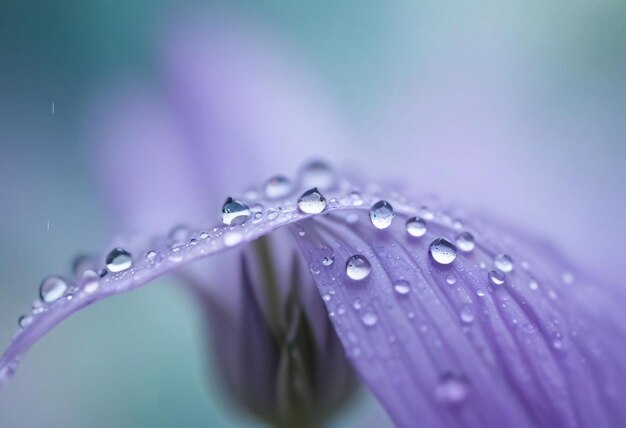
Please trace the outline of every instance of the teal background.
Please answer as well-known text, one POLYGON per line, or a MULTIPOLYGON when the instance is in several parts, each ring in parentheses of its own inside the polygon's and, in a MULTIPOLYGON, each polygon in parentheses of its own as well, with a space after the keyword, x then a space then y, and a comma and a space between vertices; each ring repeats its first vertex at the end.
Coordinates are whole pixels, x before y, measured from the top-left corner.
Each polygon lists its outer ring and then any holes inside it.
MULTIPOLYGON (((401 83, 411 76, 431 76, 432 64, 449 73, 450 82, 463 86, 463 74, 456 72, 468 64, 520 108, 516 111, 539 129, 558 121, 569 131, 564 138, 502 142, 517 162, 510 165, 511 174, 542 179, 540 209, 523 217, 537 228, 552 224, 548 232, 576 257, 590 253, 578 242, 612 242, 605 254, 589 254, 595 267, 618 265, 624 254, 625 178, 626 56, 626 3, 619 0, 550 2, 386 2, 364 1, 290 2, 275 1, 199 2, 151 1, 4 1, 0 5, 0 168, 0 343, 7 343, 15 329, 18 315, 27 310, 42 276, 65 268, 77 251, 100 249, 112 227, 86 160, 84 120, 94 94, 121 75, 155 80, 157 62, 156 41, 169 16, 228 9, 271 29, 277 38, 287 40, 327 83, 346 116, 365 129, 380 116, 380 107, 404 92, 401 83), (574 141, 569 135, 584 135, 574 141)), ((257 422, 226 401, 203 348, 205 334, 188 296, 173 280, 166 278, 145 289, 106 301, 74 316, 37 344, 24 360, 16 376, 0 393, 0 427, 86 427, 257 426, 257 422)), ((364 394, 334 422, 341 426, 383 426, 389 423, 373 399, 364 394)), ((510 215, 505 204, 493 209, 510 215)))

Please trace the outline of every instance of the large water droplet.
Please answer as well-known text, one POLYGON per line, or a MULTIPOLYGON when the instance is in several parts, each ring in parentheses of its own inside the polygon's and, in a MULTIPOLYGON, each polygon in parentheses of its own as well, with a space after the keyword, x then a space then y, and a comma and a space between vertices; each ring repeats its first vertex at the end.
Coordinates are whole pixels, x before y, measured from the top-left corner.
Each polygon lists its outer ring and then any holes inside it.
POLYGON ((438 401, 443 404, 452 405, 462 403, 467 397, 469 390, 465 381, 458 376, 451 373, 446 373, 441 376, 438 384, 435 389, 435 396, 438 401))
POLYGON ((412 217, 407 220, 406 225, 406 229, 409 234, 414 237, 420 237, 424 235, 427 231, 427 229, 425 221, 418 217, 412 217))
POLYGON ((346 273, 348 277, 354 280, 358 281, 362 280, 366 278, 370 275, 371 269, 371 265, 367 258, 361 255, 356 254, 352 256, 347 259, 346 264, 346 273))
POLYGON ((115 248, 109 252, 105 259, 106 267, 110 272, 115 273, 124 271, 132 267, 133 263, 131 254, 122 248, 115 248))
POLYGON ((438 238, 433 241, 430 245, 429 249, 431 257, 439 264, 447 265, 451 263, 456 259, 457 255, 457 250, 454 244, 444 238, 438 238))
POLYGON ((377 202, 371 207, 369 212, 371 223, 378 229, 386 229, 391 225, 394 215, 393 207, 386 201, 382 200, 377 202))
POLYGON ((288 178, 278 175, 271 178, 266 182, 264 186, 264 190, 265 196, 269 199, 275 199, 282 198, 286 196, 290 193, 292 189, 292 183, 288 178))
POLYGON ((462 232, 457 236, 456 241, 457 247, 462 251, 467 252, 471 252, 475 247, 475 242, 474 238, 472 234, 468 232, 462 232))
POLYGON ((401 295, 405 295, 409 293, 410 291, 410 284, 407 280, 403 279, 399 279, 401 280, 397 280, 394 284, 394 289, 397 293, 401 295))
POLYGON ((497 254, 494 259, 494 264, 496 268, 503 272, 507 273, 512 271, 514 267, 513 260, 509 255, 505 254, 497 254))
POLYGON ((329 165, 321 161, 313 161, 306 164, 302 169, 300 176, 300 183, 303 188, 311 188, 316 187, 324 190, 333 188, 336 184, 336 175, 329 165))
POLYGON ((318 214, 322 212, 326 208, 327 204, 326 200, 317 188, 312 188, 301 195, 297 202, 299 208, 303 213, 308 214, 318 214))
POLYGON ((39 291, 41 300, 46 303, 51 303, 59 299, 64 295, 68 288, 68 284, 65 279, 58 276, 48 276, 41 282, 39 291))
POLYGON ((222 220, 225 225, 238 225, 242 224, 247 221, 250 216, 251 212, 248 206, 241 201, 235 200, 231 197, 228 197, 224 204, 222 208, 222 220))
POLYGON ((488 277, 491 283, 495 285, 502 285, 506 278, 506 274, 499 270, 493 270, 488 273, 488 277))

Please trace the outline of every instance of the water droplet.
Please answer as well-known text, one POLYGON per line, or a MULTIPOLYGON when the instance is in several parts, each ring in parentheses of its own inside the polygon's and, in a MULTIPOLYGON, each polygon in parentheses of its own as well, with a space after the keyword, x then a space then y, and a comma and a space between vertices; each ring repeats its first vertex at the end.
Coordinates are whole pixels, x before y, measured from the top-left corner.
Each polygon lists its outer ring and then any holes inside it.
POLYGON ((346 274, 350 279, 358 281, 362 280, 366 278, 370 275, 371 271, 371 265, 369 261, 364 256, 356 254, 347 259, 346 264, 346 274))
POLYGON ((401 279, 396 281, 394 285, 394 289, 397 293, 401 295, 405 295, 409 293, 410 291, 410 284, 407 280, 401 279))
POLYGON ((146 259, 149 263, 153 263, 155 260, 157 256, 157 254, 156 252, 151 250, 147 252, 145 257, 146 259))
POLYGON ((352 201, 352 205, 355 206, 362 206, 364 202, 360 193, 356 191, 354 191, 350 193, 350 197, 352 201))
POLYGON ((462 251, 467 252, 471 252, 475 247, 475 242, 474 238, 472 234, 468 232, 462 232, 457 236, 456 241, 457 247, 462 251))
POLYGON ((460 310, 459 315, 461 321, 468 324, 473 322, 475 318, 475 316, 473 308, 471 305, 463 305, 460 310))
POLYGON ((364 325, 371 327, 377 324, 378 320, 377 316, 374 312, 368 311, 362 315, 361 319, 364 325))
POLYGON ((228 225, 238 225, 242 224, 247 221, 250 216, 251 212, 248 206, 241 201, 235 200, 231 197, 228 197, 224 204, 222 208, 222 218, 223 224, 228 225))
POLYGON ((271 178, 266 182, 264 186, 264 190, 265 196, 269 199, 275 199, 282 198, 286 196, 290 193, 292 189, 292 183, 288 178, 278 175, 271 178))
POLYGON ((243 238, 243 236, 240 232, 236 231, 229 231, 224 234, 223 238, 224 242, 224 243, 227 247, 231 247, 241 242, 243 238))
POLYGON ((346 310, 346 309, 345 305, 341 304, 337 306, 337 312, 340 316, 341 315, 345 314, 346 310))
POLYGON ((184 225, 180 225, 175 227, 170 231, 169 236, 170 239, 175 242, 181 243, 185 241, 189 236, 190 233, 188 228, 184 225))
POLYGON ((205 231, 201 232, 199 236, 200 238, 200 239, 204 240, 208 239, 209 235, 209 233, 205 231))
POLYGON ((478 297, 484 297, 485 295, 485 294, 484 290, 477 290, 476 294, 477 294, 478 297))
POLYGON ((424 206, 422 207, 421 207, 419 212, 421 217, 427 220, 433 220, 434 218, 434 214, 428 207, 424 206))
POLYGON ((115 248, 109 252, 105 259, 106 267, 110 272, 115 273, 121 272, 126 270, 132 267, 133 263, 131 254, 125 250, 121 248, 115 248))
POLYGON ((562 275, 562 282, 567 285, 572 284, 574 280, 574 277, 572 273, 568 272, 564 272, 562 275))
POLYGON ((369 212, 371 223, 378 229, 386 229, 391 225, 394 215, 393 207, 386 201, 382 200, 377 202, 371 207, 369 212))
POLYGON ((312 274, 317 275, 321 272, 319 265, 316 263, 311 262, 309 265, 309 269, 312 274))
POLYGON ((267 215, 268 220, 273 220, 277 218, 279 214, 279 212, 275 210, 268 210, 267 215))
POLYGON ((21 315, 18 320, 18 324, 21 328, 25 328, 29 326, 32 322, 33 321, 33 317, 29 315, 21 315))
POLYGON ((333 297, 329 294, 324 294, 322 297, 322 298, 325 302, 329 302, 332 298, 333 297))
POLYGON ((431 257, 439 264, 447 265, 451 263, 456 259, 457 255, 457 251, 455 245, 449 241, 444 238, 438 238, 433 241, 430 245, 429 249, 431 257))
POLYGON ((539 285, 537 280, 533 278, 529 281, 529 289, 535 291, 539 288, 539 285))
POLYGON ((435 396, 438 401, 443 404, 452 405, 460 404, 467 398, 469 391, 468 387, 465 381, 458 376, 451 373, 444 373, 441 377, 438 384, 435 389, 435 396))
POLYGON ((331 266, 334 262, 334 256, 326 256, 322 258, 322 264, 325 266, 331 266))
POLYGON ((80 282, 80 286, 85 292, 90 294, 94 292, 98 289, 100 277, 97 271, 91 270, 87 270, 82 274, 80 282))
POLYGON ((497 254, 494 259, 494 263, 495 267, 501 271, 506 273, 511 272, 514 268, 513 260, 509 255, 505 254, 497 254))
POLYGON ((453 274, 449 274, 446 276, 446 280, 447 284, 452 285, 453 285, 457 282, 456 278, 453 274))
POLYGON ((488 273, 488 277, 491 283, 495 285, 501 285, 504 283, 506 276, 502 271, 498 270, 493 270, 488 273))
POLYGON ((324 190, 333 188, 336 184, 336 176, 333 170, 325 162, 319 161, 312 161, 303 166, 300 176, 300 183, 302 187, 307 188, 316 187, 324 190))
POLYGON ((65 279, 58 276, 48 276, 41 282, 39 291, 41 300, 46 303, 51 303, 61 298, 66 292, 68 288, 68 284, 65 279))
POLYGON ((80 255, 75 258, 72 264, 72 271, 77 279, 81 276, 84 271, 89 270, 93 270, 97 269, 98 264, 95 258, 89 255, 80 255))
POLYGON ((325 210, 327 204, 326 200, 317 188, 312 188, 301 195, 297 202, 299 208, 303 213, 308 214, 318 214, 325 210))
POLYGON ((427 231, 427 229, 425 221, 418 217, 412 217, 407 220, 406 225, 406 229, 409 234, 414 237, 420 237, 424 235, 427 231))

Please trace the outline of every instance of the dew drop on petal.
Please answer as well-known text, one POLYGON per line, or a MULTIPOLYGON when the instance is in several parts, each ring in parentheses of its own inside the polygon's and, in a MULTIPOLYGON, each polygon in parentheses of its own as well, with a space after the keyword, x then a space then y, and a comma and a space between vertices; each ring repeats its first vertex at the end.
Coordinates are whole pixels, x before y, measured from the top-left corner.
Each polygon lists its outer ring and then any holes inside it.
POLYGON ((353 280, 359 281, 365 279, 370 275, 371 271, 371 265, 368 259, 361 255, 356 254, 352 256, 347 259, 346 264, 346 273, 349 278, 353 280))
POLYGON ((428 220, 433 220, 434 218, 434 214, 428 207, 424 206, 420 208, 420 216, 425 219, 428 220))
POLYGON ((75 276, 78 277, 85 271, 90 269, 93 270, 97 269, 97 262, 95 258, 91 256, 87 255, 80 255, 75 258, 72 264, 72 270, 75 276))
POLYGON ((155 260, 157 256, 157 254, 155 251, 151 250, 147 252, 145 257, 146 259, 149 263, 153 263, 155 260))
POLYGON ((447 372, 446 374, 442 375, 435 389, 435 397, 437 401, 443 404, 452 405, 462 403, 467 398, 469 390, 465 381, 456 375, 447 372))
POLYGON ((457 250, 454 244, 444 238, 437 238, 430 244, 429 251, 432 258, 438 263, 443 265, 447 265, 451 263, 456 259, 457 255, 457 250))
POLYGON ((275 199, 282 198, 286 196, 290 193, 292 189, 292 185, 291 181, 287 178, 281 175, 277 175, 268 179, 264 186, 264 192, 265 196, 269 199, 275 199))
POLYGON ((46 303, 51 303, 61 298, 66 292, 68 288, 68 284, 64 278, 57 276, 48 276, 41 282, 39 291, 41 300, 46 303))
POLYGON ((394 284, 394 289, 397 293, 401 295, 405 295, 409 293, 410 291, 410 284, 407 280, 403 279, 399 279, 401 280, 397 280, 394 284))
POLYGON ((533 278, 529 281, 528 287, 529 285, 529 289, 535 291, 539 288, 539 284, 537 280, 533 278))
POLYGON ((509 255, 505 254, 497 254, 494 259, 494 263, 495 267, 501 271, 506 273, 511 272, 514 268, 513 260, 509 255))
POLYGON ((300 177, 301 185, 302 187, 307 188, 316 187, 324 190, 333 188, 336 184, 337 179, 335 173, 327 163, 320 161, 311 161, 305 165, 302 169, 300 177))
POLYGON ((297 202, 299 208, 303 213, 308 214, 318 214, 322 212, 326 208, 327 204, 326 200, 317 188, 312 188, 301 195, 297 202))
POLYGON ((472 306, 468 304, 462 306, 459 313, 459 316, 462 322, 469 324, 473 322, 475 318, 474 310, 472 306))
POLYGON ((80 286, 85 292, 90 294, 94 292, 98 289, 100 277, 97 271, 91 270, 86 270, 82 275, 80 281, 80 286))
POLYGON ((242 224, 247 221, 250 216, 251 212, 249 207, 241 201, 235 200, 231 197, 228 197, 224 204, 222 208, 222 218, 223 224, 228 225, 238 225, 242 224))
POLYGON ((369 212, 371 223, 378 229, 385 229, 389 227, 392 223, 394 215, 393 207, 386 201, 382 200, 377 202, 371 207, 369 212))
POLYGON ((21 328, 25 328, 29 326, 32 322, 33 321, 33 317, 29 315, 21 315, 18 320, 18 324, 21 328))
POLYGON ((456 244, 459 249, 464 252, 471 252, 475 247, 475 242, 474 238, 472 234, 468 232, 461 232, 456 238, 456 244))
POLYGON ((243 238, 243 235, 238 231, 229 231, 224 234, 224 235, 223 239, 224 243, 227 247, 231 247, 241 242, 243 238))
POLYGON ((131 254, 122 248, 115 248, 107 254, 105 261, 107 270, 113 273, 116 273, 124 271, 132 267, 133 263, 131 254))
POLYGON ((420 237, 424 235, 427 231, 427 229, 425 221, 418 217, 412 217, 407 220, 406 225, 406 229, 409 235, 416 237, 420 237))
POLYGON ((375 313, 371 311, 367 311, 362 315, 361 320, 363 324, 369 327, 372 327, 376 325, 378 321, 378 317, 375 313))
POLYGON ((563 283, 567 285, 569 285, 573 283, 574 279, 574 277, 572 273, 570 272, 564 272, 561 278, 563 283))
POLYGON ((496 285, 501 285, 504 283, 506 276, 502 271, 498 270, 491 270, 488 274, 489 281, 493 284, 496 285))
POLYGON ((452 285, 453 285, 457 282, 456 278, 453 274, 449 274, 446 276, 446 280, 447 284, 452 285))
POLYGON ((334 256, 326 256, 322 258, 322 264, 325 266, 331 266, 334 262, 334 256))
POLYGON ((352 203, 353 206, 359 206, 363 205, 364 202, 361 195, 358 191, 354 191, 350 193, 350 196, 352 203))

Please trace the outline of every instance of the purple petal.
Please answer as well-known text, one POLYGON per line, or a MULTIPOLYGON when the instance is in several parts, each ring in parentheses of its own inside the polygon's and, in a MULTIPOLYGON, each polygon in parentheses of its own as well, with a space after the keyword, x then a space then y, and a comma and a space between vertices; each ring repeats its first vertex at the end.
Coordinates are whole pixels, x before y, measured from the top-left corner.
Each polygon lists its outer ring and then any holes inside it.
POLYGON ((457 427, 474 426, 618 426, 626 422, 626 414, 620 402, 625 396, 626 365, 621 357, 625 343, 623 305, 623 296, 590 280, 583 272, 568 265, 547 246, 511 232, 494 232, 486 222, 464 225, 442 212, 431 213, 418 209, 401 196, 386 198, 396 210, 392 225, 383 231, 373 227, 365 210, 381 198, 372 196, 356 198, 347 184, 340 191, 325 194, 329 206, 321 216, 303 215, 287 200, 276 218, 267 211, 263 218, 252 218, 242 226, 214 228, 206 235, 197 230, 184 245, 159 247, 153 262, 145 260, 142 253, 135 253, 135 267, 122 273, 105 275, 96 291, 90 294, 80 290, 50 305, 16 336, 0 361, 0 372, 6 374, 30 345, 64 318, 92 302, 137 287, 181 265, 241 245, 285 225, 290 225, 349 357, 359 373, 399 426, 457 427), (476 247, 466 253, 459 248, 452 264, 440 265, 429 253, 430 243, 442 237, 453 243, 462 231, 470 231, 476 238, 476 247), (356 281, 346 277, 346 260, 357 253, 370 260, 371 272, 364 280, 356 281), (427 232, 419 238, 408 235, 404 222, 415 214, 426 217, 427 232), (497 267, 506 272, 502 285, 489 281, 487 273, 497 267), (512 257, 513 269, 504 262, 494 262, 499 253, 512 257), (357 221, 346 219, 346 212, 359 211, 357 221))

